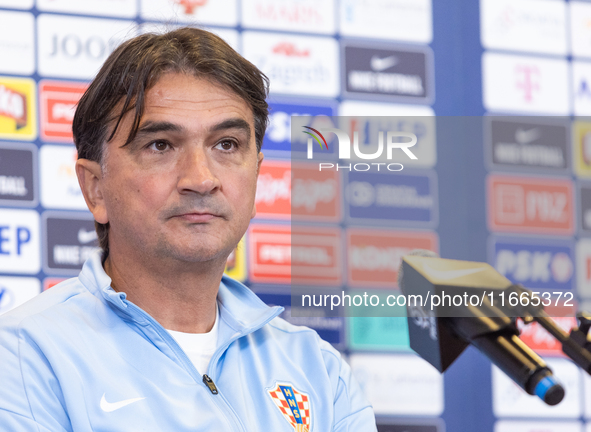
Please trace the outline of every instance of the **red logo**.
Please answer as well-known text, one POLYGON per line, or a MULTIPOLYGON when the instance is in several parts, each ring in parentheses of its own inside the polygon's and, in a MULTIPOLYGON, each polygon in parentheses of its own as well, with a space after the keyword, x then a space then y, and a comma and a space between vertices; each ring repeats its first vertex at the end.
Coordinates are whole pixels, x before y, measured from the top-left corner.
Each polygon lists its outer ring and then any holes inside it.
POLYGON ((332 286, 341 284, 342 276, 340 229, 326 227, 322 228, 280 225, 251 224, 248 237, 251 265, 249 269, 249 278, 254 282, 307 284, 332 286))
POLYGON ((195 9, 198 7, 203 6, 207 3, 207 0, 172 0, 177 4, 178 4, 184 8, 184 13, 187 14, 193 14, 195 9))
POLYGON ((257 217, 262 218, 280 219, 309 220, 335 222, 340 221, 340 178, 337 171, 326 170, 321 172, 316 165, 305 163, 294 163, 275 161, 263 162, 258 180, 256 197, 257 217))
POLYGON ((350 286, 386 288, 392 289, 397 287, 398 272, 402 257, 415 249, 425 249, 438 252, 438 236, 434 233, 426 232, 396 231, 384 229, 360 229, 352 228, 347 230, 348 275, 350 286))
MULTIPOLYGON (((518 326, 521 333, 519 337, 531 348, 538 353, 542 355, 564 356, 561 343, 536 322, 526 325, 520 320, 518 320, 518 326)), ((577 326, 576 318, 574 316, 576 309, 570 306, 556 306, 553 305, 545 307, 545 310, 557 324, 561 328, 568 334, 572 328, 577 326)))
POLYGON ((309 57, 310 53, 309 49, 298 49, 294 43, 288 42, 281 42, 273 47, 272 52, 276 54, 284 55, 288 57, 309 57))
POLYGON ((16 121, 16 130, 27 126, 27 105, 26 94, 18 92, 10 88, 0 84, 0 116, 4 116, 16 121))
POLYGON ((255 199, 257 212, 257 217, 285 219, 290 218, 291 212, 291 170, 289 162, 270 161, 270 162, 265 161, 261 166, 259 176, 257 182, 257 190, 255 199))
POLYGON ((526 232, 544 234, 558 234, 567 235, 572 234, 574 227, 574 220, 572 182, 568 180, 499 176, 493 175, 488 178, 487 194, 489 206, 488 213, 490 230, 498 231, 526 232))
POLYGON ((308 220, 332 222, 339 222, 341 205, 340 198, 340 177, 337 171, 328 170, 320 171, 317 165, 305 163, 294 163, 292 166, 292 184, 291 205, 292 217, 296 220, 308 220))
POLYGON ((72 141, 72 123, 77 103, 87 88, 87 84, 45 81, 41 81, 40 87, 41 136, 44 140, 51 141, 72 141))

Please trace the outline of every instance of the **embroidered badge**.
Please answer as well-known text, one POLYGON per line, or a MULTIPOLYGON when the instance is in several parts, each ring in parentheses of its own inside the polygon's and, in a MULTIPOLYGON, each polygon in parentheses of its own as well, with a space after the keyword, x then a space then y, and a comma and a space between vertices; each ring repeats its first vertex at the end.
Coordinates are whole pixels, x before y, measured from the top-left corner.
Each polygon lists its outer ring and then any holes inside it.
POLYGON ((286 420, 291 424, 295 432, 309 432, 311 425, 311 409, 309 396, 296 390, 291 384, 278 384, 273 388, 267 391, 275 404, 281 412, 286 420))

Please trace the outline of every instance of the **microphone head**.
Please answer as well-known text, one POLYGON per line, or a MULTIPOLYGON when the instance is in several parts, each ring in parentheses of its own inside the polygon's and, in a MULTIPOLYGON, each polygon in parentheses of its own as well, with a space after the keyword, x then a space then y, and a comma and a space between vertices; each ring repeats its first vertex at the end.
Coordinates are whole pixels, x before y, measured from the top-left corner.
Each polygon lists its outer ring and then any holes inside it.
MULTIPOLYGON (((439 258, 438 254, 432 251, 424 249, 415 249, 406 255, 418 256, 434 258, 439 258)), ((404 293, 405 289, 403 281, 403 266, 401 261, 399 266, 397 280, 398 286, 400 290, 404 293)))

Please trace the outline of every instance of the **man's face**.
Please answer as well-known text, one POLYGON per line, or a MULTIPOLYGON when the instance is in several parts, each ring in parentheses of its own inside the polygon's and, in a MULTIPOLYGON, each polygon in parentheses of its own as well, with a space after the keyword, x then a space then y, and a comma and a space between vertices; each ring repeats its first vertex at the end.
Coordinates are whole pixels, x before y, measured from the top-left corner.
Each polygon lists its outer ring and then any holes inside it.
POLYGON ((109 241, 111 250, 137 251, 138 255, 194 262, 226 259, 245 232, 251 219, 255 214, 254 202, 259 165, 264 155, 256 151, 253 113, 248 104, 237 95, 209 81, 182 74, 171 73, 165 75, 146 93, 145 108, 137 136, 130 144, 124 146, 132 123, 132 110, 126 115, 114 138, 108 143, 104 161, 104 171, 99 182, 104 203, 104 216, 110 224, 109 241))

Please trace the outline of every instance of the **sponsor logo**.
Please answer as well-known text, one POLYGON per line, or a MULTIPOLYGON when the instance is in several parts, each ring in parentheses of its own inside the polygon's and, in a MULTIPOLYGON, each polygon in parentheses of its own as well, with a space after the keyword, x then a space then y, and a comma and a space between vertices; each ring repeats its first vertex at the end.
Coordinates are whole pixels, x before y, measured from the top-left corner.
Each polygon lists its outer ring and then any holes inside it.
POLYGON ((570 114, 569 81, 568 64, 566 60, 551 59, 501 54, 486 52, 482 56, 483 80, 483 99, 485 107, 490 111, 521 112, 563 115, 570 114))
POLYGON ((100 403, 100 408, 105 412, 112 412, 131 404, 145 399, 145 397, 138 398, 128 399, 122 401, 110 403, 106 401, 105 394, 103 394, 100 403))
POLYGON ((318 33, 332 34, 335 30, 334 7, 335 0, 303 0, 296 2, 285 2, 281 0, 246 0, 242 2, 242 25, 245 27, 272 29, 284 31, 296 31, 318 33))
POLYGON ((75 171, 75 164, 77 157, 76 149, 72 146, 45 145, 39 150, 41 181, 41 201, 44 207, 51 208, 57 208, 77 210, 86 210, 87 207, 79 185, 75 171))
MULTIPOLYGON (((520 333, 519 337, 531 348, 539 354, 543 355, 564 356, 561 343, 536 322, 524 325, 523 321, 518 320, 517 323, 520 333)), ((572 328, 577 327, 577 322, 575 317, 576 311, 573 307, 557 306, 552 305, 544 308, 548 314, 562 330, 568 334, 572 328)))
POLYGON ((432 63, 430 52, 425 50, 419 51, 404 49, 396 49, 386 48, 378 49, 374 47, 356 46, 348 44, 344 46, 344 61, 345 65, 344 72, 345 94, 352 94, 369 95, 381 97, 387 96, 389 100, 396 98, 417 101, 424 101, 431 100, 433 96, 431 77, 432 63))
POLYGON ((77 235, 78 242, 81 244, 85 244, 98 241, 97 233, 94 229, 90 231, 85 230, 84 228, 80 228, 77 235))
MULTIPOLYGON (((346 101, 340 104, 339 128, 349 132, 350 137, 355 130, 359 135, 359 146, 362 154, 373 154, 378 151, 379 131, 391 131, 413 133, 417 138, 417 143, 412 147, 412 152, 418 159, 412 159, 402 156, 402 153, 398 153, 405 161, 405 166, 430 167, 435 165, 437 158, 436 152, 435 115, 431 108, 423 106, 400 105, 374 102, 346 101)), ((383 152, 381 157, 374 161, 387 162, 387 153, 383 152)), ((353 153, 352 158, 356 160, 361 160, 353 153)))
POLYGON ((488 49, 495 49, 567 55, 567 39, 566 4, 557 2, 546 2, 540 3, 534 0, 523 0, 517 3, 510 0, 482 0, 481 5, 481 34, 483 46, 488 49))
POLYGON ((255 201, 257 209, 257 217, 267 218, 290 218, 291 212, 291 164, 288 162, 271 161, 263 163, 261 167, 257 183, 257 188, 255 201))
POLYGON ((23 210, 3 209, 0 213, 0 272, 9 273, 23 273, 36 274, 40 269, 40 257, 39 214, 33 210, 23 210))
POLYGON ((402 257, 406 255, 415 249, 425 249, 438 252, 438 239, 436 233, 424 232, 393 231, 385 229, 375 230, 348 228, 347 232, 348 270, 348 278, 350 286, 385 288, 395 288, 402 257))
POLYGON ((181 6, 182 7, 185 14, 193 14, 195 13, 197 8, 203 6, 207 4, 207 0, 172 0, 172 2, 177 4, 181 6))
POLYGON ((249 270, 249 279, 255 282, 308 284, 333 286, 341 284, 342 274, 340 232, 339 228, 321 228, 274 225, 251 224, 248 237, 249 243, 249 252, 252 264, 249 270))
POLYGON ((314 164, 298 163, 292 163, 292 172, 291 211, 293 220, 306 220, 315 221, 336 222, 340 221, 340 209, 341 205, 340 196, 340 177, 336 171, 319 171, 314 164))
POLYGON ((538 178, 510 177, 491 175, 488 179, 487 187, 489 228, 493 231, 508 231, 527 232, 545 234, 556 234, 569 235, 574 231, 572 182, 568 180, 538 178))
MULTIPOLYGON (((512 380, 496 366, 492 366, 492 387, 493 413, 498 418, 528 418, 520 421, 520 428, 523 429, 523 423, 527 426, 526 431, 571 432, 579 432, 581 423, 575 422, 568 423, 573 425, 572 429, 566 426, 564 422, 555 424, 550 421, 532 423, 531 418, 550 418, 547 405, 532 397, 525 392, 512 380)), ((560 377, 560 381, 564 387, 569 389, 561 403, 552 409, 552 417, 573 419, 581 417, 583 396, 582 391, 583 380, 581 380, 580 370, 574 363, 567 359, 546 357, 544 359, 548 366, 553 372, 555 376, 560 377)), ((519 430, 514 428, 504 428, 502 432, 509 432, 519 430)))
POLYGON ((294 311, 302 310, 295 305, 292 309, 292 298, 289 292, 285 293, 285 287, 282 289, 274 288, 270 291, 266 287, 264 291, 256 290, 256 295, 269 306, 281 306, 285 309, 280 316, 291 324, 310 327, 316 331, 322 339, 336 346, 341 346, 345 344, 344 335, 344 320, 342 317, 326 316, 293 316, 298 314, 294 311))
POLYGON ((339 11, 340 15, 340 31, 342 35, 351 36, 368 37, 380 39, 389 39, 429 44, 432 39, 432 13, 430 0, 390 0, 386 2, 379 0, 367 0, 360 2, 353 0, 345 0, 340 3, 339 11))
POLYGON ((38 57, 38 67, 40 75, 85 79, 93 78, 96 73, 111 52, 126 38, 134 35, 135 25, 132 21, 74 17, 49 14, 42 14, 37 19, 38 29, 37 33, 38 57))
POLYGON ((337 43, 335 39, 326 37, 297 36, 252 32, 244 32, 243 37, 243 46, 244 56, 253 63, 270 78, 270 92, 301 96, 306 95, 317 97, 336 97, 339 93, 339 80, 338 67, 339 63, 337 43))
POLYGON ((13 119, 17 130, 27 126, 27 105, 26 96, 24 93, 20 93, 4 85, 0 85, 0 116, 8 117, 9 119, 13 119))
POLYGON ((25 79, 4 77, 0 76, 0 137, 14 139, 32 140, 36 137, 35 92, 35 84, 33 80, 25 79))
POLYGON ((31 299, 40 293, 41 289, 39 280, 37 278, 29 277, 6 277, 2 276, 0 279, 0 315, 22 304, 31 299))
MULTIPOLYGON (((279 103, 269 102, 270 107, 269 126, 264 137, 263 148, 265 151, 265 155, 272 155, 276 152, 278 156, 282 156, 290 155, 292 159, 303 157, 307 152, 307 137, 299 133, 302 126, 308 126, 317 129, 321 127, 334 127, 331 117, 334 115, 336 110, 334 106, 329 104, 323 105, 287 103, 279 103), (292 124, 292 118, 296 119, 297 127, 294 127, 294 136, 291 138, 292 124)), ((327 153, 334 155, 335 151, 334 145, 329 141, 329 148, 327 153)))
POLYGON ((41 136, 43 140, 50 141, 62 141, 71 142, 73 138, 72 133, 72 122, 77 104, 87 87, 86 85, 78 83, 57 82, 49 81, 42 81, 39 86, 41 119, 41 136))
POLYGON ((230 26, 235 27, 238 23, 238 19, 237 15, 238 11, 235 0, 141 0, 141 15, 143 19, 160 21, 169 23, 178 22, 190 22, 194 23, 197 19, 199 25, 206 24, 212 24, 230 26))
POLYGON ((292 217, 296 220, 338 221, 340 217, 340 179, 337 173, 333 171, 320 171, 312 164, 269 161, 262 165, 257 184, 256 201, 258 218, 285 219, 292 217))
POLYGON ((4 9, 0 15, 0 27, 3 31, 0 35, 0 57, 2 61, 0 65, 0 72, 8 74, 30 75, 34 73, 35 68, 34 55, 35 50, 34 39, 34 16, 29 13, 6 11, 4 9))
POLYGON ((94 221, 92 217, 85 214, 77 216, 73 213, 62 213, 46 212, 43 216, 46 239, 45 245, 46 249, 44 267, 45 273, 77 274, 88 257, 98 249, 98 243, 96 234, 93 235, 94 227, 94 221))
POLYGON ((294 429, 295 432, 310 432, 312 420, 311 407, 311 402, 308 394, 296 390, 292 384, 276 383, 275 387, 267 390, 267 391, 273 402, 287 421, 294 429))
POLYGON ((435 225, 437 221, 437 197, 435 173, 429 172, 420 175, 400 174, 394 176, 377 173, 351 171, 347 176, 345 187, 345 209, 348 220, 374 222, 379 221, 383 223, 426 227, 435 225))
MULTIPOLYGON (((413 355, 387 354, 380 355, 359 353, 354 353, 349 356, 348 362, 351 366, 352 372, 359 382, 363 383, 363 389, 364 393, 373 407, 376 415, 419 416, 438 416, 444 411, 443 378, 439 372, 426 361, 413 355), (397 392, 392 392, 391 388, 396 388, 397 392)), ((399 320, 405 322, 404 317, 399 320)))
POLYGON ((498 238, 493 240, 492 249, 494 266, 500 274, 506 277, 513 283, 519 283, 533 290, 558 290, 572 290, 575 284, 574 275, 574 256, 573 245, 567 241, 529 241, 525 239, 520 241, 498 238))
POLYGON ((503 119, 488 117, 489 153, 493 166, 506 168, 515 167, 521 169, 525 168, 556 169, 565 170, 569 165, 569 127, 567 123, 559 124, 540 123, 533 121, 517 121, 513 119, 503 119))
POLYGON ((7 205, 35 205, 37 201, 36 185, 35 178, 37 171, 37 147, 29 144, 8 145, 6 144, 0 144, 0 203, 7 205))

